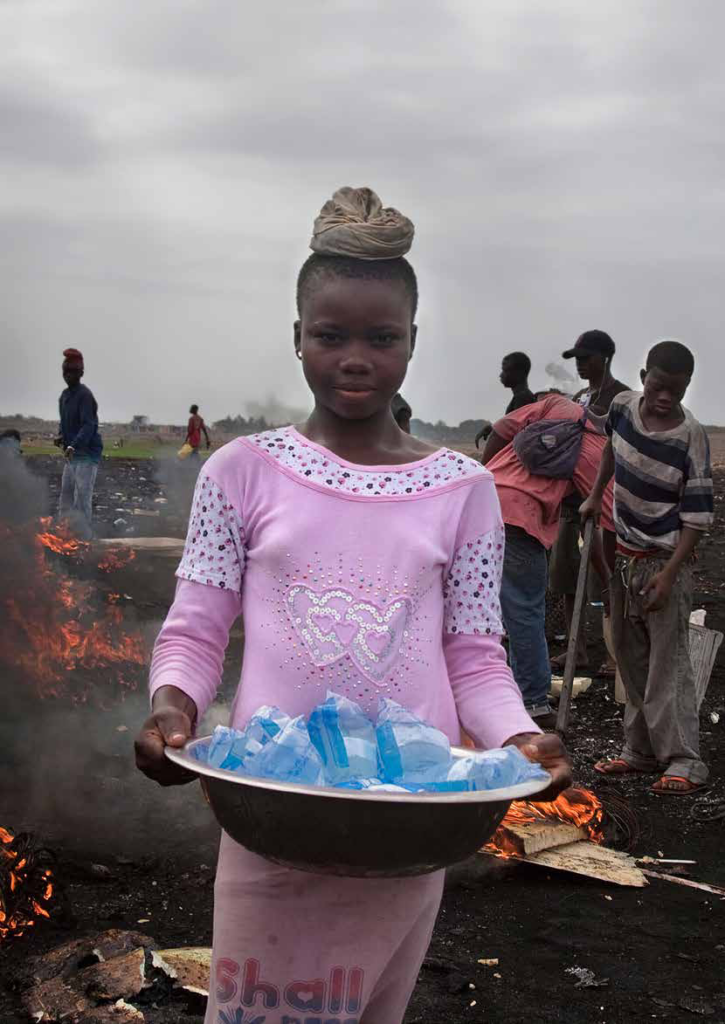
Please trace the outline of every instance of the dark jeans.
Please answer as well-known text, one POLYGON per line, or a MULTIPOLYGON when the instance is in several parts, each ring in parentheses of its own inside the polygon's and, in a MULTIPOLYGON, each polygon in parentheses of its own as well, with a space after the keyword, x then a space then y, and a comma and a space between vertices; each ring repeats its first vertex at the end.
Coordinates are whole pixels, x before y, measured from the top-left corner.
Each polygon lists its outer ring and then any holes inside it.
POLYGON ((503 620, 508 637, 510 667, 523 696, 526 709, 533 715, 549 713, 548 696, 551 684, 551 669, 545 631, 546 592, 547 586, 547 561, 546 550, 542 544, 520 528, 507 525, 504 563, 500 596, 503 620))

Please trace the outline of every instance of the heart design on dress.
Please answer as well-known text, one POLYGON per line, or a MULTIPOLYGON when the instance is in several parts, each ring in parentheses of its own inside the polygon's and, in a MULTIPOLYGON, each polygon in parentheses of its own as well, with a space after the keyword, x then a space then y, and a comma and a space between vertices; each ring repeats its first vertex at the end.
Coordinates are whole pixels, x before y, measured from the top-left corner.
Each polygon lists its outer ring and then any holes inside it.
POLYGON ((317 592, 307 585, 293 584, 287 591, 285 602, 290 619, 297 634, 303 642, 314 664, 318 667, 324 667, 344 657, 349 657, 361 673, 375 683, 379 683, 388 675, 401 650, 412 609, 412 603, 409 598, 396 597, 383 606, 369 599, 360 599, 342 587, 330 588, 317 592))
POLYGON ((333 631, 342 645, 346 648, 352 642, 359 627, 355 622, 348 622, 344 621, 336 623, 333 627, 333 631))
POLYGON ((364 642, 371 651, 376 655, 381 655, 385 650, 392 640, 392 636, 389 629, 385 629, 379 632, 370 630, 364 635, 364 642))
POLYGON ((332 609, 325 609, 319 610, 311 609, 308 617, 310 625, 314 627, 316 632, 328 639, 332 639, 339 624, 339 613, 332 609))
MULTIPOLYGON (((292 982, 284 989, 284 998, 287 1004, 296 1010, 308 1013, 322 1011, 325 1000, 325 980, 319 979, 314 981, 302 982, 292 982)), ((284 1017, 285 1021, 292 1018, 284 1017)))

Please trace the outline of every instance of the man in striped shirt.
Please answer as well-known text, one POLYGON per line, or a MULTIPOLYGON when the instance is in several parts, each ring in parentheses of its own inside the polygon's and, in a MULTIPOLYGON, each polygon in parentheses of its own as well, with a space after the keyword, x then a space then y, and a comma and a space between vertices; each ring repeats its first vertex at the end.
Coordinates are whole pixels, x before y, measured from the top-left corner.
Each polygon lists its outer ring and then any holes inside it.
POLYGON ((664 772, 651 788, 657 795, 690 794, 702 788, 708 772, 699 755, 699 719, 689 647, 689 621, 693 592, 692 559, 697 543, 713 523, 713 492, 708 439, 703 427, 681 404, 695 368, 692 353, 678 342, 666 341, 652 347, 641 375, 644 393, 622 392, 612 402, 606 428, 609 439, 592 493, 580 508, 582 519, 599 515, 603 490, 614 472, 614 514, 618 551, 611 596, 613 642, 627 697, 624 720, 625 744, 620 758, 600 761, 595 768, 605 775, 664 772))

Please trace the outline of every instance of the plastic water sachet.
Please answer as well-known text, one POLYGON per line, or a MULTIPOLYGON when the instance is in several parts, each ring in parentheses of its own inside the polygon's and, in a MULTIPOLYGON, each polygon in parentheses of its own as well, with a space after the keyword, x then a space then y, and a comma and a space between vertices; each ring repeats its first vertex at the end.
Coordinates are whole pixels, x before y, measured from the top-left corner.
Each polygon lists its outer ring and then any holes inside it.
POLYGON ((264 705, 257 709, 250 719, 244 731, 247 738, 247 744, 245 757, 248 758, 258 753, 267 743, 270 739, 278 735, 291 721, 290 717, 275 706, 268 706, 264 705))
POLYGON ((272 737, 278 734, 290 721, 290 717, 273 706, 262 706, 253 715, 243 730, 217 726, 214 731, 208 750, 207 761, 213 767, 233 771, 241 771, 247 759, 260 751, 272 737))
POLYGON ((339 788, 384 792, 401 793, 408 793, 418 791, 419 787, 407 787, 383 782, 378 778, 357 778, 339 784, 339 788))
POLYGON ((299 716, 291 720, 260 749, 244 762, 244 771, 252 775, 288 782, 296 782, 311 785, 324 785, 323 767, 322 762, 310 738, 304 716, 299 716))
POLYGON ((246 737, 244 732, 222 726, 216 726, 209 745, 206 758, 209 765, 215 768, 235 771, 242 767, 246 745, 246 737))
POLYGON ((380 702, 380 708, 376 732, 378 751, 383 776, 387 780, 409 784, 436 780, 441 777, 441 771, 449 765, 451 760, 450 744, 445 734, 424 722, 414 714, 389 698, 383 698, 380 702))
POLYGON ((489 790, 513 786, 530 780, 546 778, 546 773, 539 764, 529 761, 516 746, 508 746, 504 748, 473 752, 453 761, 446 776, 446 782, 460 781, 469 783, 468 788, 472 790, 489 790))
POLYGON ((328 691, 326 702, 316 706, 309 717, 308 726, 309 735, 323 763, 326 782, 332 785, 339 785, 355 778, 366 779, 374 777, 378 771, 375 727, 356 702, 328 691))

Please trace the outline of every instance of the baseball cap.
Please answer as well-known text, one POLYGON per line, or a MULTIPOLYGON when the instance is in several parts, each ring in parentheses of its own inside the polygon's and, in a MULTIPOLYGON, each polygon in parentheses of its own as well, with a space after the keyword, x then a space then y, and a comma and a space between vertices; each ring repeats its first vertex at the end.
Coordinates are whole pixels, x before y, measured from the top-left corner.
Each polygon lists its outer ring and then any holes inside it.
POLYGON ((599 330, 591 330, 583 333, 576 341, 574 347, 563 352, 562 355, 565 359, 589 355, 600 355, 606 358, 611 358, 615 352, 615 345, 612 339, 606 332, 599 330))

